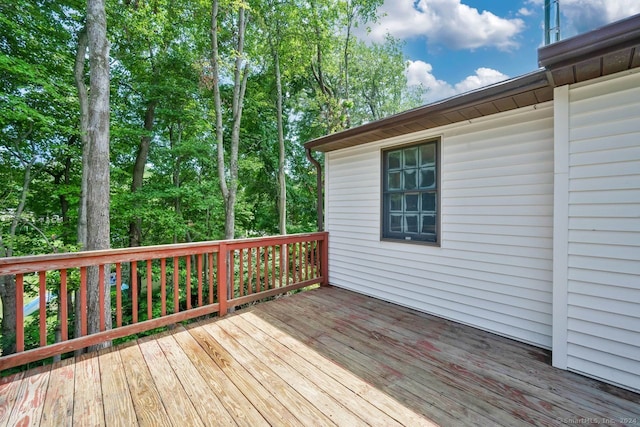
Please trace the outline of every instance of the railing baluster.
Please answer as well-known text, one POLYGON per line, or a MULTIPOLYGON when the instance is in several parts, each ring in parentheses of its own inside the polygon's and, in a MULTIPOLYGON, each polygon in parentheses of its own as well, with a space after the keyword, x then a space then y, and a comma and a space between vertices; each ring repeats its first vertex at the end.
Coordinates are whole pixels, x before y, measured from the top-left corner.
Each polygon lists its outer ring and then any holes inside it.
POLYGON ((256 247, 256 291, 257 293, 261 292, 261 264, 262 260, 261 251, 261 247, 257 246, 259 247, 256 247))
POLYGON ((271 247, 271 271, 272 269, 271 276, 271 287, 272 289, 276 287, 275 282, 276 284, 276 246, 274 245, 272 246, 271 247))
POLYGON ((147 278, 146 282, 147 286, 147 319, 152 319, 153 316, 152 311, 152 260, 146 260, 146 270, 147 278))
POLYGON ((268 250, 268 246, 263 247, 264 253, 264 275, 263 286, 264 290, 270 289, 269 288, 269 275, 268 250))
POLYGON ((81 267, 80 270, 80 332, 81 336, 87 336, 87 316, 88 312, 87 301, 87 267, 81 267))
POLYGON ((46 315, 47 296, 46 285, 46 271, 40 271, 39 274, 39 324, 40 346, 44 346, 47 344, 46 315))
POLYGON ((218 254, 218 267, 217 271, 218 275, 218 292, 219 312, 219 316, 224 316, 227 312, 227 301, 228 297, 227 288, 227 259, 228 251, 226 243, 220 243, 220 250, 218 254))
POLYGON ((197 257, 197 265, 198 287, 198 305, 200 308, 203 304, 203 254, 198 254, 197 257))
POLYGON ((24 351, 24 301, 23 297, 24 293, 24 274, 17 274, 15 278, 16 294, 16 351, 20 352, 24 351))
POLYGON ((173 269, 174 267, 173 276, 173 280, 174 302, 174 313, 179 313, 179 259, 176 255, 173 259, 173 269))
POLYGON ((240 296, 244 296, 244 249, 241 248, 239 251, 239 292, 240 296))
POLYGON ((230 292, 229 297, 234 299, 235 295, 235 250, 230 250, 229 253, 229 267, 228 265, 229 270, 230 284, 229 282, 230 292))
POLYGON ((278 279, 279 287, 283 287, 283 268, 284 258, 283 260, 284 254, 284 249, 285 245, 281 244, 280 246, 279 244, 279 270, 278 279))
POLYGON ((185 283, 186 289, 186 309, 189 310, 191 309, 191 259, 190 255, 185 257, 186 265, 186 285, 185 283))
POLYGON ((121 263, 116 263, 116 323, 118 327, 122 327, 122 267, 121 263))
POLYGON ((160 262, 161 272, 161 316, 166 316, 166 258, 161 258, 160 262))
POLYGON ((67 286, 67 270, 63 268, 60 272, 60 293, 59 297, 60 299, 60 303, 59 307, 60 317, 61 341, 65 341, 68 340, 68 327, 67 286))
POLYGON ((252 294, 253 292, 252 277, 252 264, 253 266, 252 258, 253 250, 252 248, 248 248, 248 262, 247 260, 248 268, 248 294, 252 294))
POLYGON ((102 331, 106 330, 105 319, 105 266, 101 264, 98 267, 98 291, 99 313, 99 330, 102 331))
POLYGON ((138 323, 138 289, 137 266, 137 261, 132 261, 130 264, 131 287, 132 303, 132 323, 138 323))
POLYGON ((208 269, 209 273, 209 304, 213 304, 214 302, 214 253, 212 252, 210 253, 209 254, 209 265, 208 269))

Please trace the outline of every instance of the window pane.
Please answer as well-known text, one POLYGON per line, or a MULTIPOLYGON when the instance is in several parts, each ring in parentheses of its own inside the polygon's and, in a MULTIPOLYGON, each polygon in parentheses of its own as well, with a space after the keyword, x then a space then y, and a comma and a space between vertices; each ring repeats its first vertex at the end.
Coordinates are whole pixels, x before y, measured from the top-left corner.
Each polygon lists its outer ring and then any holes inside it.
POLYGON ((393 232, 402 232, 402 222, 403 216, 401 215, 390 215, 390 231, 393 232))
POLYGON ((436 193, 423 193, 422 196, 422 204, 421 208, 422 212, 436 212, 436 193))
POLYGON ((402 188, 401 183, 401 173, 403 172, 398 171, 396 172, 389 172, 388 175, 388 189, 391 190, 399 190, 402 188))
POLYGON ((403 151, 399 150, 397 151, 389 152, 388 155, 388 166, 387 164, 388 169, 401 169, 401 164, 402 152, 403 151))
POLYGON ((421 233, 428 234, 434 234, 436 230, 436 216, 434 215, 422 215, 421 218, 421 233))
POLYGON ((411 170, 405 170, 404 173, 404 187, 402 187, 406 190, 410 190, 418 188, 417 187, 417 174, 415 169, 411 170))
POLYGON ((404 150, 404 168, 412 168, 417 166, 418 160, 418 147, 414 147, 416 148, 409 148, 404 150))
POLYGON ((419 194, 415 193, 413 194, 406 194, 405 197, 405 212, 416 212, 420 209, 418 209, 419 198, 419 194))
POLYGON ((390 211, 393 211, 402 212, 402 194, 391 194, 390 197, 390 211))
POLYGON ((418 233, 418 215, 406 215, 405 218, 405 232, 410 233, 418 233))
POLYGON ((435 165, 435 144, 429 144, 420 147, 420 166, 431 166, 435 165))
POLYGON ((434 168, 422 168, 420 171, 420 188, 431 188, 435 187, 435 172, 434 168))

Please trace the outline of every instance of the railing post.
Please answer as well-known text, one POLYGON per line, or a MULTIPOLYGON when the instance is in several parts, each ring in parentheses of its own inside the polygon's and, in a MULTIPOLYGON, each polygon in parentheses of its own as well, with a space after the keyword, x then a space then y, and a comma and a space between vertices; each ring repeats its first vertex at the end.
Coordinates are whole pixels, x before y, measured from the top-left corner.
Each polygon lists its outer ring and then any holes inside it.
POLYGON ((321 265, 321 269, 322 279, 321 286, 326 287, 324 286, 329 286, 329 262, 328 239, 329 237, 328 232, 323 232, 324 237, 321 241, 321 258, 322 256, 321 265))
POLYGON ((229 255, 226 243, 223 242, 219 245, 217 273, 218 283, 219 316, 221 317, 227 314, 228 291, 227 288, 227 265, 228 255, 229 255))

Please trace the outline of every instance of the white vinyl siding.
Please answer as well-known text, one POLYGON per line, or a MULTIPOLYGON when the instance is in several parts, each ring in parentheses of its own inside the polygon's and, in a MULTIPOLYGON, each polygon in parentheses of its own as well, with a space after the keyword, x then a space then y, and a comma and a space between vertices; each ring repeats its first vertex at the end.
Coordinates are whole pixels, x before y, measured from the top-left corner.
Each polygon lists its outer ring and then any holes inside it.
POLYGON ((569 115, 569 136, 568 253, 567 368, 636 390, 640 389, 640 73, 626 74, 570 88, 569 115))
POLYGON ((330 280, 332 284, 547 348, 551 348, 551 306, 553 211, 553 108, 548 103, 415 134, 326 153, 326 218, 330 239, 330 280), (381 150, 441 136, 441 247, 381 241, 381 150))

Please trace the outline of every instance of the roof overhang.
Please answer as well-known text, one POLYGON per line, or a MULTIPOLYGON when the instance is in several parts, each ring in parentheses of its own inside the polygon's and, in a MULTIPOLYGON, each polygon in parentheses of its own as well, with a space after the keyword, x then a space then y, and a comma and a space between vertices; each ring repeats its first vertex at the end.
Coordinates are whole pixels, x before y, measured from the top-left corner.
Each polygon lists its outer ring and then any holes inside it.
POLYGON ((640 66, 640 14, 581 35, 538 49, 539 64, 542 68, 534 72, 456 96, 353 128, 312 140, 304 144, 304 148, 322 152, 327 152, 412 133, 545 102, 553 99, 553 87, 575 83, 626 70, 640 66))

